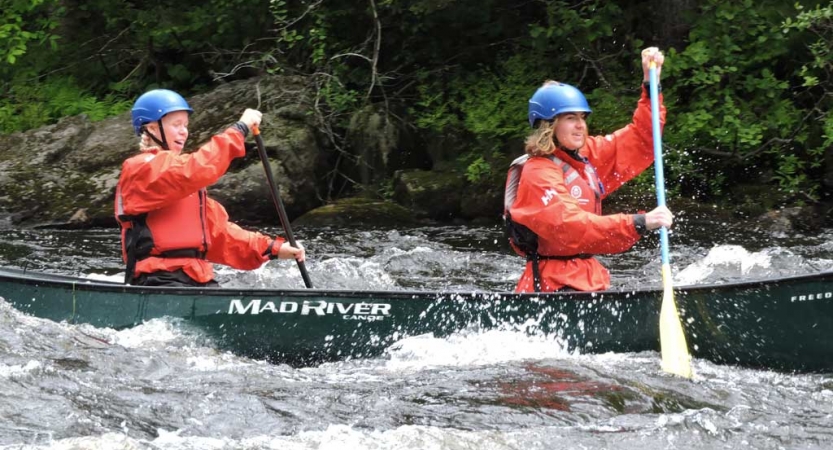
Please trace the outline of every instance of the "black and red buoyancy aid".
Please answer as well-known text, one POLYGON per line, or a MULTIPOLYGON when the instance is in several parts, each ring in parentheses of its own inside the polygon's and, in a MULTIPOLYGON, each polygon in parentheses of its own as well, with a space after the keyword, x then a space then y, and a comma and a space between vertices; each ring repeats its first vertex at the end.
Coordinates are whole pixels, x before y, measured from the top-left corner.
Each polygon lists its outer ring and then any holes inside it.
MULTIPOLYGON (((526 226, 512 221, 510 211, 517 197, 518 188, 524 165, 531 156, 523 155, 512 162, 508 171, 504 199, 504 219, 510 244, 515 252, 531 261, 534 281, 535 291, 540 292, 540 278, 539 259, 553 259, 568 260, 578 258, 588 258, 592 256, 587 254, 569 255, 539 255, 538 250, 538 236, 526 226)), ((601 196, 604 192, 603 187, 592 164, 584 158, 579 157, 575 158, 584 165, 584 176, 570 164, 552 154, 545 156, 560 167, 563 173, 563 177, 567 190, 583 210, 601 215, 601 196)), ((542 198, 546 205, 548 199, 542 198)), ((558 195, 553 190, 551 195, 558 195)))
MULTIPOLYGON (((137 215, 125 215, 119 207, 117 217, 122 227, 123 257, 126 263, 125 283, 129 284, 134 275, 136 262, 151 257, 174 258, 197 258, 204 259, 208 249, 209 241, 206 225, 206 189, 200 190, 164 208, 137 215)), ((117 207, 121 205, 117 197, 117 207)))

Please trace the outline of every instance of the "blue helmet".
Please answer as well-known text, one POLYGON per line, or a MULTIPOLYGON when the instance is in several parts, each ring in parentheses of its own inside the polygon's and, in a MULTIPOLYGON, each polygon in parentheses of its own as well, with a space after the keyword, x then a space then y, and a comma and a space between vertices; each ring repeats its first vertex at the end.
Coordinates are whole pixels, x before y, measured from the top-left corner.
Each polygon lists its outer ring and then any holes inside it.
POLYGON ((529 100, 529 113, 528 117, 531 126, 534 127, 537 120, 541 119, 546 120, 550 120, 559 114, 569 112, 584 112, 588 114, 592 112, 584 95, 576 88, 570 85, 555 82, 543 86, 538 89, 529 100))
POLYGON ((141 135, 143 125, 152 122, 158 121, 167 114, 176 111, 187 111, 192 114, 193 111, 184 98, 175 92, 167 89, 155 89, 142 94, 136 101, 132 109, 132 122, 136 135, 141 135))

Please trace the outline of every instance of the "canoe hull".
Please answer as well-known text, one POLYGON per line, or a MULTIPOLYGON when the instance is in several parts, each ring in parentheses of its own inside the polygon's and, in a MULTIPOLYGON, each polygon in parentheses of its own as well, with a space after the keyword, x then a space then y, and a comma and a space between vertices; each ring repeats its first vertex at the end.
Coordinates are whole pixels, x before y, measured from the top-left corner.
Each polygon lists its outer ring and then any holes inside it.
POLYGON ((677 299, 682 305, 682 317, 693 355, 719 363, 786 371, 833 372, 833 292, 833 274, 826 273, 813 276, 792 277, 758 283, 749 283, 741 286, 727 285, 701 289, 681 290, 677 299))
MULTIPOLYGON (((461 293, 306 290, 281 291, 263 290, 145 288, 46 274, 33 274, 11 269, 0 269, 0 296, 21 311, 40 318, 119 329, 128 328, 154 318, 169 317, 183 319, 188 326, 196 327, 219 348, 242 355, 300 366, 341 359, 376 357, 401 338, 429 333, 441 337, 465 330, 505 329, 554 337, 570 351, 585 353, 659 351, 658 320, 662 292, 658 290, 617 291, 536 295, 507 293, 461 293)), ((675 293, 692 355, 719 363, 791 371, 833 371, 833 339, 827 334, 833 323, 833 272, 761 282, 679 288, 675 293)))

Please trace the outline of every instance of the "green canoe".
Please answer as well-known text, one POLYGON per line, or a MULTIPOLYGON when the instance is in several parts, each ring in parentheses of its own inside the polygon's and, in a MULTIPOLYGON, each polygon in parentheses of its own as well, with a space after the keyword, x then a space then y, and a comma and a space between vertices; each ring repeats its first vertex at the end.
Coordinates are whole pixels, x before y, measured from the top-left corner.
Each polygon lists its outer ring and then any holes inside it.
MULTIPOLYGON (((0 268, 0 297, 19 310, 40 318, 118 329, 129 328, 150 319, 164 317, 181 318, 206 333, 218 347, 242 355, 300 366, 341 359, 377 356, 400 338, 430 333, 440 338, 465 329, 486 330, 498 328, 555 336, 571 350, 583 353, 659 351, 658 320, 662 294, 660 289, 534 295, 514 293, 229 289, 139 287, 72 277, 0 268)), ((833 271, 816 274, 729 284, 679 287, 674 291, 692 355, 718 363, 786 371, 833 373, 833 271)))

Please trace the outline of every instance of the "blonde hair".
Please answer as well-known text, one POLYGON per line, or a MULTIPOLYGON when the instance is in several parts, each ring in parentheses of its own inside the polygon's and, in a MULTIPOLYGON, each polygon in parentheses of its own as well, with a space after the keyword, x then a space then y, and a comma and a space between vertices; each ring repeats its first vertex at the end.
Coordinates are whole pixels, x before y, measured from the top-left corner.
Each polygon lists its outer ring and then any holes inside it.
POLYGON ((158 121, 157 123, 146 123, 147 127, 143 126, 142 128, 142 132, 140 136, 139 149, 142 152, 148 151, 154 149, 161 149, 161 145, 157 142, 150 136, 151 128, 158 133, 159 127, 158 121))
MULTIPOLYGON (((557 147, 554 137, 555 128, 558 119, 556 116, 552 121, 544 120, 539 120, 536 129, 526 138, 525 145, 525 152, 530 156, 544 156, 552 154, 557 147)), ((540 86, 543 87, 550 85, 558 84, 558 82, 551 80, 547 80, 540 86)))
POLYGON ((538 123, 538 127, 525 139, 525 152, 530 156, 544 156, 552 154, 557 147, 554 139, 555 127, 558 121, 557 116, 553 121, 541 120, 538 123))
POLYGON ((155 148, 160 148, 160 146, 150 138, 150 136, 144 133, 143 133, 140 138, 139 146, 139 150, 143 152, 148 151, 155 148))

